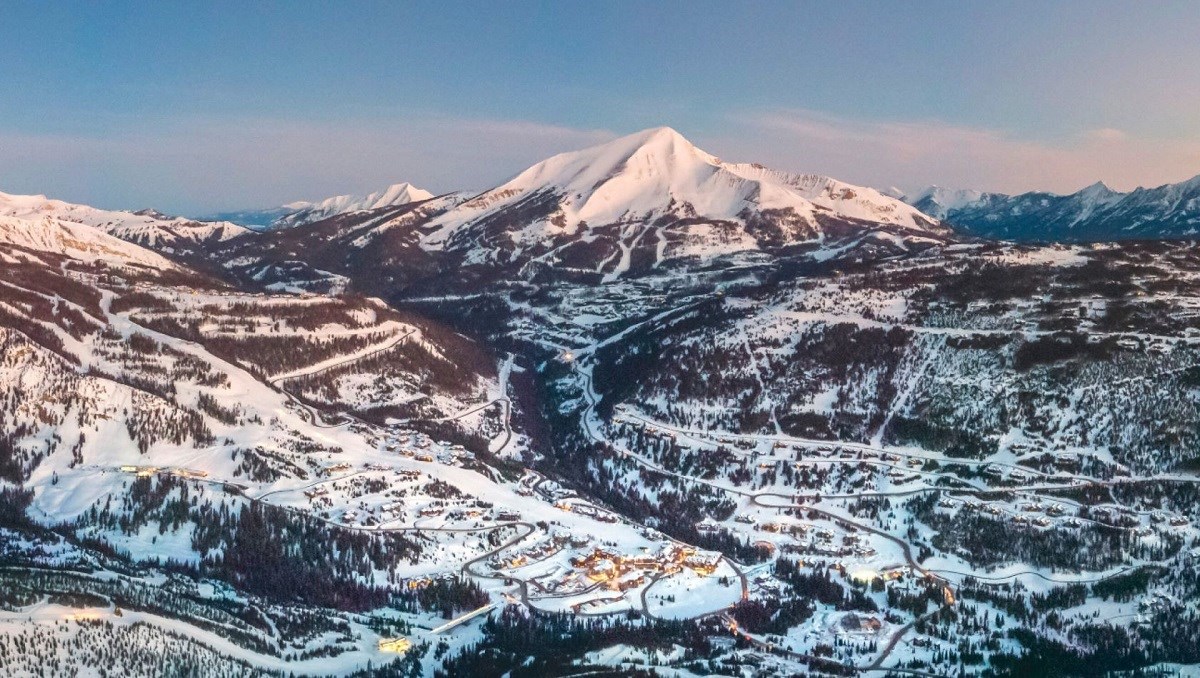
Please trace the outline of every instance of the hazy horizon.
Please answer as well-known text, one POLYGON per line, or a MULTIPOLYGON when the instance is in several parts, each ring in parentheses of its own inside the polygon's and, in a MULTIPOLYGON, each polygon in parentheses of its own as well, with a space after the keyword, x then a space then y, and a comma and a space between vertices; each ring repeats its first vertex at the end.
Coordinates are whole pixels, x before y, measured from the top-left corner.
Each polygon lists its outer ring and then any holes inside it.
POLYGON ((616 3, 599 5, 467 4, 452 7, 297 4, 275 6, 65 3, 10 8, 0 32, 0 72, 7 87, 0 104, 0 192, 34 193, 106 207, 203 214, 370 192, 404 180, 434 192, 488 188, 544 157, 656 125, 673 126, 698 146, 724 158, 831 176, 853 183, 910 190, 929 184, 1005 192, 1072 192, 1099 180, 1118 190, 1182 181, 1200 173, 1200 46, 1190 29, 1200 24, 1200 6, 1188 4, 1015 3, 993 6, 934 3, 917 8, 864 2, 848 7, 756 4, 741 6, 616 3))

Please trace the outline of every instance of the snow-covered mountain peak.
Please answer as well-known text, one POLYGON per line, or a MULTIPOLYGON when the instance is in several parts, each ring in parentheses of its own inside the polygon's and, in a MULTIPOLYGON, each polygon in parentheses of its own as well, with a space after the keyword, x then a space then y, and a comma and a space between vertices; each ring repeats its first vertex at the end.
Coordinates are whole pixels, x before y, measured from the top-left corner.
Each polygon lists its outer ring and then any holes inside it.
POLYGON ((495 191, 524 191, 550 186, 559 187, 566 193, 573 193, 590 198, 593 193, 600 192, 600 202, 631 197, 620 195, 620 189, 632 183, 643 184, 635 193, 671 191, 679 187, 680 180, 697 179, 721 166, 718 159, 698 149, 680 134, 669 127, 659 127, 632 134, 582 150, 559 154, 532 166, 495 191), (618 182, 612 188, 606 185, 613 181, 618 182))
POLYGON ((973 189, 955 189, 932 185, 910 196, 903 196, 901 199, 933 217, 944 220, 949 213, 979 202, 986 193, 973 189))
POLYGON ((1113 190, 1102 181, 1098 181, 1080 190, 1078 194, 1085 199, 1105 199, 1114 196, 1122 195, 1113 190))
POLYGON ((403 182, 391 185, 383 191, 379 199, 390 204, 399 204, 429 199, 433 197, 432 193, 416 187, 407 182, 403 182))
MULTIPOLYGON (((854 186, 815 174, 788 174, 756 164, 728 163, 698 148, 672 128, 658 127, 631 134, 586 149, 559 154, 536 164, 506 182, 467 201, 431 222, 435 229, 424 240, 426 246, 436 248, 450 243, 461 228, 495 223, 502 214, 513 217, 501 219, 517 228, 509 235, 519 248, 544 245, 546 239, 577 235, 581 229, 685 220, 738 225, 768 212, 772 221, 787 217, 787 241, 817 237, 821 218, 850 219, 915 230, 936 229, 936 222, 909 205, 868 188, 854 186)), ((739 239, 737 245, 722 243, 722 251, 754 242, 739 239)))

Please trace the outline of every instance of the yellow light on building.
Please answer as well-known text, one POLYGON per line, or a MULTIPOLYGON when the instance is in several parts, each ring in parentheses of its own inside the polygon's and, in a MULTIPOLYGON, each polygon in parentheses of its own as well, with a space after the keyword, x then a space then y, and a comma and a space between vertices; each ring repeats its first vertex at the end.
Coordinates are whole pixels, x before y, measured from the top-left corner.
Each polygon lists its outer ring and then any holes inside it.
POLYGON ((869 583, 879 577, 878 572, 872 569, 867 569, 865 568, 854 571, 851 575, 851 579, 858 582, 865 583, 869 583))
POLYGON ((412 644, 410 640, 405 637, 386 639, 381 637, 378 642, 378 647, 379 651, 384 652, 402 654, 406 652, 410 649, 412 644))

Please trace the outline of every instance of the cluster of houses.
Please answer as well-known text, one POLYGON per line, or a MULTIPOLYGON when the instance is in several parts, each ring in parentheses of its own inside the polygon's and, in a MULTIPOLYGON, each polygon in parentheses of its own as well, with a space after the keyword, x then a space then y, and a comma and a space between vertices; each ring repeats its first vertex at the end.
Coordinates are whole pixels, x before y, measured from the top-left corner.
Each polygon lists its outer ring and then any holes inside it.
POLYGON ((475 459, 475 455, 460 444, 453 444, 437 441, 422 433, 405 431, 401 429, 391 431, 383 444, 383 449, 400 456, 422 462, 431 463, 436 462, 448 465, 463 466, 467 462, 475 459))
POLYGON ((593 583, 606 585, 613 590, 623 591, 644 584, 647 573, 673 574, 687 568, 702 576, 712 575, 720 565, 722 557, 720 553, 697 550, 691 547, 668 543, 660 552, 631 555, 618 554, 604 549, 597 548, 586 554, 572 559, 571 564, 593 583))
MULTIPOLYGON (((363 465, 363 471, 373 471, 382 474, 390 473, 392 477, 384 485, 385 502, 372 505, 365 500, 359 501, 356 508, 343 512, 338 518, 339 522, 350 525, 376 526, 394 521, 446 516, 451 521, 483 518, 493 510, 492 504, 478 500, 467 504, 436 499, 416 509, 406 498, 410 496, 410 489, 401 485, 418 483, 429 477, 424 472, 407 469, 397 469, 386 464, 371 463, 363 465)), ((303 492, 311 507, 328 509, 333 507, 335 496, 343 500, 378 492, 379 488, 371 485, 384 479, 380 475, 363 473, 346 476, 307 488, 303 492)), ((499 510, 494 517, 500 520, 515 521, 521 517, 513 511, 499 510)), ((343 473, 353 468, 348 465, 338 464, 327 468, 333 473, 343 473)), ((423 494, 412 494, 413 499, 422 500, 423 494)))
MULTIPOLYGON (((836 533, 831 529, 798 522, 771 521, 755 525, 757 529, 768 533, 788 536, 796 541, 783 544, 778 548, 785 553, 841 557, 857 556, 866 558, 876 555, 876 551, 865 536, 860 534, 848 534, 843 536, 840 545, 836 540, 836 533)), ((695 525, 700 533, 715 533, 721 529, 721 524, 707 517, 695 525)), ((746 514, 739 514, 734 520, 741 523, 754 524, 753 518, 746 514)), ((774 550, 774 543, 763 542, 774 550)))
POLYGON ((491 562, 493 569, 516 569, 548 558, 562 550, 571 541, 566 535, 554 535, 550 539, 542 541, 513 554, 505 556, 494 556, 491 562))
POLYGON ((122 465, 119 469, 125 473, 130 473, 140 477, 149 477, 160 474, 168 474, 179 478, 199 480, 207 478, 210 475, 206 471, 181 468, 162 468, 154 466, 122 465))
POLYGON ((575 492, 564 487, 555 481, 547 479, 539 473, 528 471, 517 484, 516 492, 522 496, 532 496, 536 495, 543 500, 551 502, 558 502, 578 496, 575 492))
MULTIPOLYGON (((1050 518, 1060 518, 1066 514, 1066 510, 1062 505, 1056 504, 1045 505, 1039 502, 1023 503, 1019 508, 1022 513, 1014 512, 1011 518, 1012 523, 1018 525, 1032 525, 1038 527, 1046 528, 1055 524, 1050 518)), ((962 500, 947 496, 937 501, 940 508, 952 509, 961 505, 972 510, 979 511, 994 516, 1002 516, 1006 511, 1007 505, 980 502, 972 499, 962 500)))
POLYGON ((563 501, 559 501, 554 505, 559 509, 564 511, 571 512, 591 518, 600 522, 609 523, 615 523, 619 521, 617 515, 589 504, 580 502, 574 503, 563 501))
MULTIPOLYGON (((1048 528, 1056 524, 1074 528, 1083 527, 1084 521, 1079 517, 1069 516, 1067 507, 1057 503, 1045 504, 1039 501, 1027 502, 1015 506, 999 503, 986 503, 971 499, 962 499, 946 496, 940 499, 937 504, 940 508, 951 509, 961 506, 995 516, 1010 514, 1012 524, 1048 528)), ((1079 515, 1090 521, 1110 527, 1132 530, 1145 537, 1154 533, 1153 527, 1186 528, 1191 522, 1185 517, 1163 511, 1155 511, 1149 515, 1150 526, 1144 526, 1138 513, 1127 508, 1116 506, 1080 508, 1079 515)))
POLYGON ((838 625, 838 629, 840 633, 851 635, 873 635, 877 633, 882 629, 883 625, 882 621, 875 616, 859 614, 855 612, 847 612, 841 619, 838 625))

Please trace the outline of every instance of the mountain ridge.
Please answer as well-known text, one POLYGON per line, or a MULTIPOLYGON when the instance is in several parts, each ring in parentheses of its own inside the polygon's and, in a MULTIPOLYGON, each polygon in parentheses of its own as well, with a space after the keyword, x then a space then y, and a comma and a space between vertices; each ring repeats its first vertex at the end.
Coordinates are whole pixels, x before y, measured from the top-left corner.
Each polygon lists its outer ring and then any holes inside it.
POLYGON ((44 195, 19 195, 0 192, 0 216, 36 221, 46 217, 90 226, 115 237, 160 251, 172 251, 179 247, 190 247, 202 242, 223 242, 249 233, 248 229, 228 221, 204 221, 172 216, 150 209, 136 211, 110 210, 48 198, 44 195))
POLYGON ((933 186, 903 198, 909 204, 931 215, 942 219, 962 232, 979 237, 1024 241, 1091 242, 1131 239, 1190 238, 1200 235, 1200 174, 1184 181, 1149 188, 1140 187, 1128 192, 1115 191, 1101 181, 1069 194, 1034 191, 1014 195, 971 190, 956 190, 933 186))
POLYGON ((433 199, 435 195, 408 182, 397 182, 381 190, 364 195, 345 194, 328 197, 317 201, 295 201, 276 207, 257 210, 246 210, 223 212, 212 215, 213 219, 234 221, 254 230, 275 230, 293 227, 322 220, 341 214, 358 211, 373 210, 433 199))

